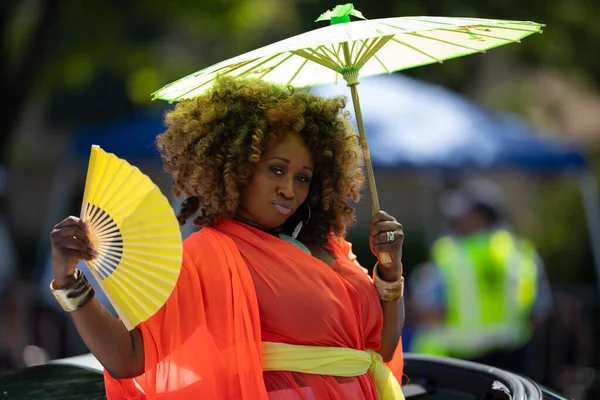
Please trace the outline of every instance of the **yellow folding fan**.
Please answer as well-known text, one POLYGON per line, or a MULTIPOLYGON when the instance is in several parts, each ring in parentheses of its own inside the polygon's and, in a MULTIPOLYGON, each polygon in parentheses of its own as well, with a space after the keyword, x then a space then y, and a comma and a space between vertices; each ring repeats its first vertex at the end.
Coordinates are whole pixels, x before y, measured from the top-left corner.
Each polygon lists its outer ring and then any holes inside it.
POLYGON ((182 259, 182 240, 179 226, 173 210, 167 199, 153 182, 136 167, 94 145, 91 151, 80 218, 87 225, 89 238, 98 255, 95 259, 85 262, 128 330, 132 329, 158 311, 164 304, 174 288, 180 272, 182 259))

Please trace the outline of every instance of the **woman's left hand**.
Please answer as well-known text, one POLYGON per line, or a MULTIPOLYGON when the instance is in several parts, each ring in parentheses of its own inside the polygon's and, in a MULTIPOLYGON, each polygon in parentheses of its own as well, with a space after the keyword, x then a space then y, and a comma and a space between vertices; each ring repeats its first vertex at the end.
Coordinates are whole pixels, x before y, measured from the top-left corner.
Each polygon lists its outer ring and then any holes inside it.
POLYGON ((397 281, 402 275, 402 246, 404 238, 403 228, 401 224, 392 216, 383 211, 374 214, 371 220, 370 238, 370 248, 379 261, 379 265, 378 272, 381 278, 387 281, 397 281), (388 253, 391 258, 391 262, 383 257, 381 253, 388 253))

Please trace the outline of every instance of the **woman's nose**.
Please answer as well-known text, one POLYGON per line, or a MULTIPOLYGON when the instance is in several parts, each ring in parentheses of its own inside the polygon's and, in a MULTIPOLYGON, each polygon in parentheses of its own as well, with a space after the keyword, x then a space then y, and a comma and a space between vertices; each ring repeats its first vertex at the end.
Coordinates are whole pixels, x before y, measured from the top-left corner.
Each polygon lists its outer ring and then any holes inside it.
POLYGON ((279 195, 287 199, 293 199, 295 195, 294 190, 293 180, 291 179, 285 179, 284 181, 280 183, 280 186, 279 186, 277 191, 278 195, 279 195))

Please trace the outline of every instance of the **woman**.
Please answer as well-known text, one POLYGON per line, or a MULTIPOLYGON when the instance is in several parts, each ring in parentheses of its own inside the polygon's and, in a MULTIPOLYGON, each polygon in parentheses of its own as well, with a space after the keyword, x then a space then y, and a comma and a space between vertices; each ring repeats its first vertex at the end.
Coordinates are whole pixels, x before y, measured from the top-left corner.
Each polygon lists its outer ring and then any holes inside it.
POLYGON ((397 380, 380 361, 387 361, 397 377, 401 378, 402 352, 398 345, 404 317, 401 251, 403 232, 400 223, 382 211, 372 218, 369 238, 373 254, 390 253, 393 262, 378 266, 372 280, 358 264, 344 235, 355 214, 348 201, 357 201, 363 181, 359 143, 343 112, 344 99, 324 99, 304 90, 290 89, 261 81, 222 77, 205 95, 178 104, 166 117, 167 131, 156 140, 167 170, 174 178, 174 195, 186 197, 178 219, 182 225, 189 217, 202 229, 185 240, 182 269, 176 288, 159 312, 130 332, 95 301, 84 276, 75 269, 78 260, 95 258, 82 222, 71 216, 57 225, 51 234, 55 280, 50 287, 71 314, 84 341, 104 367, 108 399, 378 399, 403 399, 397 380), (76 304, 64 304, 67 293, 78 298, 76 304))

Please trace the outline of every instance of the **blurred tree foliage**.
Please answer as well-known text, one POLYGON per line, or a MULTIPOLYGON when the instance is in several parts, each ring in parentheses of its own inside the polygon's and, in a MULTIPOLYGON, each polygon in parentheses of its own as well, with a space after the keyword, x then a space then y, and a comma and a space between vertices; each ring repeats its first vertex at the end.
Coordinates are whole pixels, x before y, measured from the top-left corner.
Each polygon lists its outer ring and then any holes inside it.
MULTIPOLYGON (((338 1, 298 0, 173 0, 167 1, 145 0, 64 1, 54 0, 1 0, 0 7, 0 89, 6 103, 0 111, 4 124, 0 142, 0 164, 7 163, 16 126, 28 101, 41 96, 50 100, 48 114, 56 123, 67 124, 90 123, 127 114, 138 108, 161 106, 150 102, 150 93, 165 84, 210 64, 269 43, 325 25, 313 23, 322 12, 335 6, 338 1)), ((600 3, 596 0, 556 0, 551 3, 541 0, 514 0, 494 1, 457 0, 450 2, 435 0, 358 0, 353 3, 368 18, 420 15, 478 17, 501 19, 530 20, 547 24, 544 34, 527 38, 523 43, 492 50, 515 63, 533 68, 541 67, 588 76, 591 85, 600 84, 600 59, 594 51, 600 41, 600 25, 592 21, 600 12, 600 3)), ((460 91, 467 91, 484 55, 475 55, 406 71, 410 75, 460 91)), ((576 258, 582 248, 572 245, 572 254, 561 250, 570 239, 565 231, 557 227, 544 229, 540 237, 544 243, 542 251, 565 266, 576 258)), ((581 207, 564 203, 575 201, 570 188, 544 197, 543 216, 551 215, 554 206, 580 213, 581 207)), ((576 215, 577 232, 583 232, 586 226, 581 215, 576 215)), ((561 227, 574 225, 567 213, 561 227)))
MULTIPOLYGON (((173 0, 168 2, 147 0, 109 0, 98 2, 43 0, 3 0, 0 6, 0 40, 1 45, 0 87, 5 98, 10 100, 10 107, 2 109, 5 130, 0 146, 4 150, 24 104, 31 96, 49 94, 53 97, 51 114, 61 121, 75 123, 110 118, 149 103, 149 94, 166 83, 218 61, 286 37, 322 26, 313 22, 320 13, 336 5, 335 1, 299 0, 173 0)), ((409 15, 471 16, 538 21, 548 25, 544 34, 528 38, 520 45, 507 46, 494 51, 502 51, 505 56, 532 65, 546 65, 567 69, 579 69, 600 80, 600 60, 591 49, 600 39, 600 26, 591 21, 600 11, 600 3, 593 0, 559 0, 550 6, 543 0, 490 2, 467 0, 444 2, 437 0, 372 1, 360 0, 354 4, 368 18, 409 15)), ((477 55, 411 70, 406 73, 462 91, 469 86, 469 78, 482 56, 477 55)))
POLYGON ((0 140, 0 163, 6 162, 14 129, 27 102, 38 95, 51 99, 49 115, 58 122, 65 124, 93 122, 129 113, 136 108, 149 106, 151 92, 172 80, 227 57, 267 42, 276 34, 283 35, 298 29, 299 18, 292 2, 276 0, 205 0, 201 1, 175 0, 170 1, 108 0, 100 2, 44 0, 3 0, 0 4, 0 88, 5 99, 9 100, 9 107, 3 107, 0 112, 5 125, 0 140))

